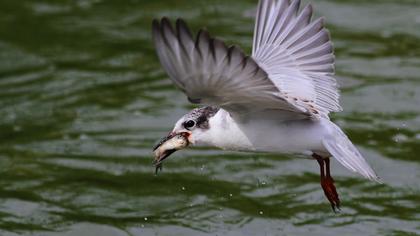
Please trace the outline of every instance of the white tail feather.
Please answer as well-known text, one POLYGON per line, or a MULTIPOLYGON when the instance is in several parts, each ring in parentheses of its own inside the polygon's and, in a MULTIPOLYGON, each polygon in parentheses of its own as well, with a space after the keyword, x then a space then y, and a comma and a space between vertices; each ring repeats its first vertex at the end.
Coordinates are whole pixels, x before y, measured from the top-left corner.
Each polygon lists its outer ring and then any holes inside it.
POLYGON ((336 159, 344 166, 349 169, 362 175, 370 180, 375 181, 381 183, 380 179, 374 171, 356 148, 344 133, 338 126, 331 122, 332 127, 333 131, 332 135, 325 138, 322 142, 325 147, 335 159, 336 159))

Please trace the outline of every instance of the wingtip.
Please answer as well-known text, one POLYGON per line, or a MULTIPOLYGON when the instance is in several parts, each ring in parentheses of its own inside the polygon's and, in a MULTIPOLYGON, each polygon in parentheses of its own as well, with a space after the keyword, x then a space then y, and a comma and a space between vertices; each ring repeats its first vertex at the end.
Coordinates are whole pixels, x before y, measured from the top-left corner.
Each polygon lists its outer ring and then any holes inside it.
POLYGON ((161 23, 165 23, 163 22, 168 23, 170 22, 170 21, 168 17, 164 16, 161 18, 161 23))
POLYGON ((307 23, 309 24, 311 20, 313 13, 313 5, 311 3, 307 3, 309 4, 305 5, 302 11, 302 13, 306 13, 308 16, 309 14, 308 21, 307 23))
POLYGON ((317 21, 319 21, 321 25, 321 27, 325 27, 325 25, 326 17, 324 16, 322 16, 318 18, 317 21))
POLYGON ((176 21, 175 26, 176 24, 176 29, 179 37, 182 34, 188 35, 186 36, 190 39, 194 38, 193 37, 192 34, 188 27, 187 23, 181 18, 178 18, 176 21))
POLYGON ((177 18, 176 21, 175 26, 176 24, 177 29, 187 29, 185 30, 189 31, 188 28, 188 26, 186 22, 181 18, 177 18))
POLYGON ((384 184, 384 183, 380 177, 372 170, 373 174, 372 172, 369 176, 367 176, 368 179, 375 182, 379 184, 384 184))
POLYGON ((172 25, 170 21, 167 17, 163 17, 161 20, 160 28, 162 36, 168 40, 169 38, 174 37, 175 37, 176 34, 172 25))
POLYGON ((159 27, 165 24, 169 24, 170 26, 170 21, 168 17, 164 16, 159 19, 160 18, 154 18, 152 21, 152 26, 154 27, 161 28, 159 27))
POLYGON ((171 22, 170 22, 169 18, 165 17, 162 17, 161 20, 161 25, 167 25, 171 26, 171 22))
POLYGON ((197 34, 197 38, 203 37, 210 38, 209 32, 204 28, 202 28, 202 30, 201 28, 197 34))
POLYGON ((314 8, 312 3, 309 3, 305 6, 307 7, 309 11, 313 12, 314 8))
POLYGON ((210 41, 211 38, 210 35, 206 29, 200 29, 198 33, 197 32, 196 41, 196 45, 197 47, 201 40, 202 42, 203 40, 207 42, 210 41))
POLYGON ((376 176, 377 177, 373 180, 377 183, 380 184, 385 184, 380 177, 376 176))
POLYGON ((181 18, 177 18, 176 21, 176 25, 182 25, 182 26, 186 25, 186 22, 181 18))
POLYGON ((154 30, 159 29, 160 26, 159 21, 158 19, 153 19, 152 22, 152 29, 154 30))
POLYGON ((153 40, 155 43, 155 45, 158 40, 159 40, 160 36, 160 27, 161 27, 158 19, 153 19, 152 24, 152 36, 153 40))

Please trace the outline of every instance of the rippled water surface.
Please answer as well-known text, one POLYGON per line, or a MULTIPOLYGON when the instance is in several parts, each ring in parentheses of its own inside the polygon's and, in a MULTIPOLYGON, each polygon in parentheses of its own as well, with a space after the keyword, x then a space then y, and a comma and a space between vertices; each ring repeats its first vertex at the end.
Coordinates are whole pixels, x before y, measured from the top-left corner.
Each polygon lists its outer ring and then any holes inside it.
POLYGON ((236 42, 249 52, 251 43, 256 1, 217 0, 213 1, 168 0, 154 1, 138 0, 116 1, 96 0, 30 1, 0 0, 0 235, 307 235, 420 235, 420 2, 413 0, 396 1, 386 0, 313 0, 317 16, 325 15, 335 44, 338 76, 342 89, 343 112, 332 117, 348 134, 385 182, 382 186, 369 182, 349 172, 334 161, 333 172, 342 201, 342 211, 339 215, 332 212, 319 186, 318 167, 315 161, 291 158, 287 156, 235 153, 209 149, 196 149, 179 152, 169 159, 161 175, 156 177, 151 162, 151 148, 157 139, 168 132, 176 120, 191 108, 183 94, 175 89, 159 65, 150 36, 151 20, 156 17, 185 18, 196 32, 203 25, 213 34, 231 43, 236 42))

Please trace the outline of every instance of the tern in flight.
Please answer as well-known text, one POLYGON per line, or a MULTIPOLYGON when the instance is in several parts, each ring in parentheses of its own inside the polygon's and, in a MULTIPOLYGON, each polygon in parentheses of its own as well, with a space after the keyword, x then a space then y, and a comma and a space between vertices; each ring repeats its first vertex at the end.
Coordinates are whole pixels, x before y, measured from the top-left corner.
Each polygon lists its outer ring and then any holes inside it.
POLYGON ((186 114, 177 121, 173 129, 155 148, 155 165, 160 168, 162 161, 175 151, 191 145, 216 147, 226 150, 275 153, 303 154, 319 162, 322 188, 334 211, 339 210, 340 202, 330 171, 330 157, 334 158, 349 170, 356 172, 369 179, 380 182, 378 177, 357 149, 340 128, 329 119, 329 112, 340 112, 338 83, 334 77, 334 52, 329 33, 324 26, 324 18, 312 19, 313 7, 309 4, 299 11, 300 0, 260 0, 257 9, 252 51, 252 55, 248 56, 237 46, 228 46, 221 40, 210 37, 206 30, 202 30, 194 37, 183 20, 178 19, 174 27, 166 17, 152 22, 153 39, 159 60, 172 81, 186 95, 191 103, 202 105, 186 114))

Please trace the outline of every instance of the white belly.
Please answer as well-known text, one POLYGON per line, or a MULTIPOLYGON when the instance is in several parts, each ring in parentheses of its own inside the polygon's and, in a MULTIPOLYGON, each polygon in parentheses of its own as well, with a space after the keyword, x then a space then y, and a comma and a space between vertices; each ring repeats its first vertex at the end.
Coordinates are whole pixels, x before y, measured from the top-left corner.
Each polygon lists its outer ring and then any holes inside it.
POLYGON ((263 119, 253 119, 243 123, 238 123, 233 120, 227 112, 221 113, 219 112, 210 123, 212 127, 210 145, 229 150, 235 150, 280 153, 290 153, 309 154, 314 151, 327 152, 322 144, 322 139, 328 132, 327 126, 329 121, 312 121, 310 120, 282 121, 263 119), (216 126, 221 128, 214 129, 216 126))
POLYGON ((315 122, 307 120, 303 120, 301 121, 275 122, 252 123, 241 125, 240 128, 246 136, 256 151, 287 153, 306 153, 314 151, 324 151, 322 143, 322 139, 325 132, 320 122, 315 122))

